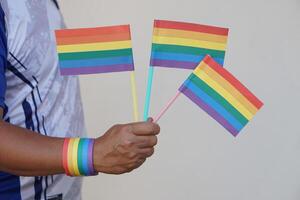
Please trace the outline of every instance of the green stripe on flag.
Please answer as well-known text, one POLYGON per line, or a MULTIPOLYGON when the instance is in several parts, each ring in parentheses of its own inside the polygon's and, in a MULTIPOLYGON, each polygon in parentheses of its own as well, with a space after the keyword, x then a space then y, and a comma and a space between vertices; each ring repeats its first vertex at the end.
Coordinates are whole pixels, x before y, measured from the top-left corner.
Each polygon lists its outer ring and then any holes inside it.
POLYGON ((225 55, 225 51, 215 50, 207 49, 203 48, 199 48, 184 46, 175 45, 171 45, 159 44, 153 43, 152 46, 152 52, 156 52, 154 51, 161 52, 166 52, 187 54, 198 55, 204 55, 208 54, 212 57, 217 58, 215 57, 224 59, 225 55))
POLYGON ((197 77, 196 75, 192 74, 191 74, 189 78, 190 81, 200 88, 207 94, 211 97, 222 106, 230 113, 243 125, 247 124, 248 122, 248 120, 235 108, 223 97, 214 90, 202 80, 197 77))
POLYGON ((94 51, 84 52, 66 53, 60 53, 58 54, 59 58, 60 61, 67 60, 74 60, 89 59, 100 58, 117 57, 128 56, 132 55, 132 49, 130 48, 126 49, 111 50, 103 51, 94 51))

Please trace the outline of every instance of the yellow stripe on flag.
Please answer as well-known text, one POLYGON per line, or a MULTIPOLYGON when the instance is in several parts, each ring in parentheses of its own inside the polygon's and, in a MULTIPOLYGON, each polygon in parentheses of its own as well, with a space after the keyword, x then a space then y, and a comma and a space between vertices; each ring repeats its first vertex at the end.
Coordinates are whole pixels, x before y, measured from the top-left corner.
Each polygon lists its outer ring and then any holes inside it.
POLYGON ((108 42, 94 43, 84 44, 66 45, 61 45, 57 46, 57 49, 58 53, 63 53, 80 52, 93 51, 112 50, 121 49, 132 48, 131 41, 132 40, 128 40, 126 41, 108 42))
POLYGON ((212 42, 195 40, 191 39, 177 38, 171 37, 167 37, 153 36, 153 43, 160 44, 179 45, 183 46, 187 46, 201 48, 211 49, 215 50, 219 50, 224 51, 226 48, 226 44, 212 42))
POLYGON ((193 72, 194 74, 206 83, 218 93, 222 96, 231 104, 243 115, 249 120, 251 120, 253 116, 253 114, 242 104, 231 94, 216 82, 212 79, 205 73, 201 70, 198 70, 193 72))
POLYGON ((157 36, 168 37, 173 37, 190 39, 207 41, 211 42, 222 43, 227 43, 227 36, 212 34, 200 32, 190 31, 180 30, 174 29, 158 28, 154 28, 153 35, 157 36))
POLYGON ((254 115, 258 110, 254 105, 233 86, 225 79, 219 74, 216 72, 204 62, 201 62, 200 67, 196 69, 199 70, 203 70, 207 75, 221 86, 226 90, 233 96, 242 104, 254 115))

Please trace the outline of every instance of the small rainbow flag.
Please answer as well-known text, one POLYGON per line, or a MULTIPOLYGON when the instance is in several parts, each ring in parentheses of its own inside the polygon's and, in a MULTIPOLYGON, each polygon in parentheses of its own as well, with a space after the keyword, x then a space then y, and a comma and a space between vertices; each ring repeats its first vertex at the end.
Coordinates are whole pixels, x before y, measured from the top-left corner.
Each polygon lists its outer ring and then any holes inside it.
POLYGON ((178 90, 185 95, 217 121, 234 136, 237 136, 241 130, 263 105, 263 103, 255 96, 238 80, 234 76, 215 61, 211 57, 207 55, 178 90))
POLYGON ((207 54, 214 58, 219 64, 223 66, 228 34, 229 29, 219 27, 190 23, 161 20, 154 20, 154 25, 151 59, 150 66, 190 69, 194 69, 207 54))
POLYGON ((104 73, 111 72, 130 71, 134 71, 134 65, 131 41, 130 26, 128 25, 122 25, 118 26, 114 26, 90 28, 71 29, 59 30, 55 31, 60 70, 62 75, 72 75, 85 74, 104 73))

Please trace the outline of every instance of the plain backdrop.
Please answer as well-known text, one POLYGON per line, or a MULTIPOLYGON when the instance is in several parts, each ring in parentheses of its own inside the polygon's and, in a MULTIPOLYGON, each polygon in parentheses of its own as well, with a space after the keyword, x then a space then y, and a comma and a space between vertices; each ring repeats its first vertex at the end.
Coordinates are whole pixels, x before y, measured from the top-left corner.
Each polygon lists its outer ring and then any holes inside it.
MULTIPOLYGON (((300 105, 300 66, 299 62, 300 50, 300 0, 225 0, 117 0, 60 0, 60 5, 68 27, 86 27, 125 24, 131 24, 137 78, 140 115, 142 115, 151 45, 153 19, 167 19, 230 27, 229 39, 224 66, 236 76, 266 104, 236 139, 232 137, 228 132, 184 96, 180 97, 173 106, 160 121, 161 131, 155 155, 140 168, 129 174, 118 176, 100 174, 99 176, 85 179, 83 190, 83 200, 103 199, 108 200, 164 200, 168 199, 181 200, 300 200, 300 105)), ((89 135, 95 137, 99 136, 115 123, 123 123, 132 121, 132 104, 129 73, 113 73, 81 76, 81 87, 87 127, 89 135)), ((151 115, 156 115, 165 104, 175 93, 178 87, 191 71, 185 70, 156 68, 151 105, 151 115)))

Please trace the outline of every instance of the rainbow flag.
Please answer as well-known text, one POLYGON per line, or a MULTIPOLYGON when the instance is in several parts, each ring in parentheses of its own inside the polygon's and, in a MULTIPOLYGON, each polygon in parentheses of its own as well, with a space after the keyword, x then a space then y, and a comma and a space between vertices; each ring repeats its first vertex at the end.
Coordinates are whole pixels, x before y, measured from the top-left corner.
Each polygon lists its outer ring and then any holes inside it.
POLYGON ((263 103, 255 96, 238 80, 211 57, 207 55, 178 90, 195 103, 217 121, 233 135, 237 136, 242 129, 263 105, 263 103))
POLYGON ((223 66, 228 34, 229 29, 219 27, 190 23, 161 20, 155 20, 154 23, 153 37, 151 59, 151 66, 175 68, 194 69, 207 54, 214 58, 219 64, 223 66))
POLYGON ((72 75, 85 74, 104 73, 111 72, 130 71, 134 71, 134 65, 131 41, 130 26, 128 25, 122 25, 118 26, 101 27, 91 28, 69 29, 55 31, 59 61, 60 71, 62 75, 72 75))

